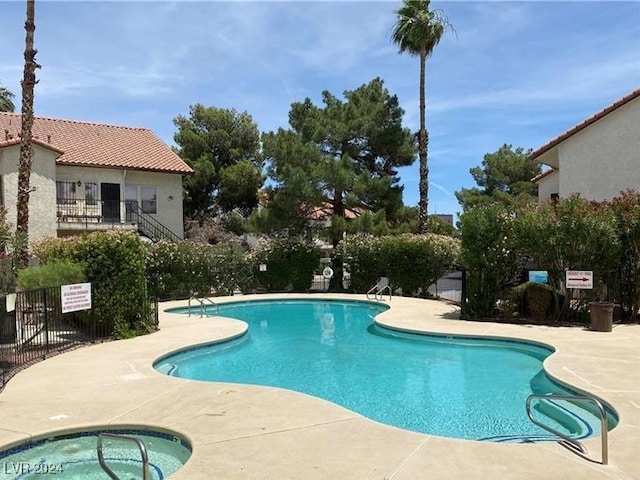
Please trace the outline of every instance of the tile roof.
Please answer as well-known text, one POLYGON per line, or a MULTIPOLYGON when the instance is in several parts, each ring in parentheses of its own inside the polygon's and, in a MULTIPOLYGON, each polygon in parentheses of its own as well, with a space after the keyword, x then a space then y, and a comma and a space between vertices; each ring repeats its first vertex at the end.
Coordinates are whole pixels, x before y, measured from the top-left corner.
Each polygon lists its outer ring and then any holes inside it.
MULTIPOLYGON (((71 165, 92 167, 111 168, 186 174, 193 173, 192 169, 151 131, 145 128, 127 127, 41 117, 34 117, 33 140, 42 146, 48 146, 62 153, 56 162, 60 165, 71 165)), ((0 147, 18 139, 21 129, 21 114, 0 113, 0 147)))
POLYGON ((603 117, 640 96, 640 88, 639 88, 598 112, 590 117, 537 149, 530 154, 529 158, 533 160, 550 150, 568 138, 594 123, 603 117))
MULTIPOLYGON (((61 155, 64 153, 61 149, 57 148, 50 144, 43 142, 38 139, 32 139, 32 144, 36 144, 42 147, 53 151, 61 155)), ((9 146, 20 145, 20 137, 12 137, 11 139, 5 140, 0 139, 0 148, 8 147, 9 146)))

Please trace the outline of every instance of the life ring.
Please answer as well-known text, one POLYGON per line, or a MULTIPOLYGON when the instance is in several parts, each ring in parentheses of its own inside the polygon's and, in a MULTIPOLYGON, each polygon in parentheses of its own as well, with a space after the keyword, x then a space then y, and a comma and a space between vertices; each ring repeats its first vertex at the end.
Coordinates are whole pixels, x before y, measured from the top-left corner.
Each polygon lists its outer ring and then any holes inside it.
POLYGON ((328 267, 325 267, 322 273, 323 277, 326 279, 331 279, 334 273, 330 266, 326 266, 328 267))

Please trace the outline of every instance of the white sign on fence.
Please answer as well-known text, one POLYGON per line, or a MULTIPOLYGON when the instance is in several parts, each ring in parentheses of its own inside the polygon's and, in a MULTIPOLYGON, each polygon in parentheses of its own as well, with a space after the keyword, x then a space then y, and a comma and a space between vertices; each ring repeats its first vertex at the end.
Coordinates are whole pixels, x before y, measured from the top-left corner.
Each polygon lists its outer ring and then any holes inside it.
POLYGON ((91 301, 91 283, 83 283, 81 284, 63 285, 61 288, 61 299, 62 313, 66 313, 71 312, 91 309, 92 304, 91 301))
POLYGON ((566 273, 566 288, 581 289, 593 289, 593 271, 575 271, 568 270, 566 273))

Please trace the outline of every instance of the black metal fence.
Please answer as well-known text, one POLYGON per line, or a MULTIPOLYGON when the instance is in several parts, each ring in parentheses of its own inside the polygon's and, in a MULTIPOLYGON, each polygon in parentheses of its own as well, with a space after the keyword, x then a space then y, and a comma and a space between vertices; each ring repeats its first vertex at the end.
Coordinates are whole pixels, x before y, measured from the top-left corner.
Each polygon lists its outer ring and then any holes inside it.
MULTIPOLYGON (((13 375, 25 367, 55 354, 84 345, 104 341, 110 338, 112 326, 96 320, 104 317, 92 301, 93 308, 86 310, 62 313, 62 305, 61 286, 14 293, 0 298, 0 391, 13 375)), ((153 288, 147 287, 148 293, 145 308, 145 320, 154 328, 158 329, 158 301, 153 288)))
POLYGON ((533 320, 537 322, 552 323, 560 322, 583 323, 589 322, 590 303, 595 302, 611 303, 614 307, 614 321, 637 322, 640 313, 637 280, 625 278, 620 271, 594 271, 584 280, 586 284, 584 288, 566 288, 565 271, 554 272, 536 288, 529 281, 529 272, 525 269, 519 278, 509 283, 501 283, 482 272, 465 272, 462 289, 462 310, 466 317, 478 319, 497 318, 507 321, 522 321, 533 320), (475 281, 467 281, 470 274, 475 281))

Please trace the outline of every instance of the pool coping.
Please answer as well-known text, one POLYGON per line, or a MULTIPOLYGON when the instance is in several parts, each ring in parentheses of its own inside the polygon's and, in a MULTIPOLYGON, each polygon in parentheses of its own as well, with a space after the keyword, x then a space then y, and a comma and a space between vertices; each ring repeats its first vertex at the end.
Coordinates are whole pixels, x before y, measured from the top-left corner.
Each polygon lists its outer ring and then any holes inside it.
MULTIPOLYGON (((545 370, 558 382, 592 394, 612 405, 619 417, 619 424, 609 435, 610 466, 587 461, 556 444, 517 445, 459 440, 409 432, 377 423, 321 399, 278 388, 189 381, 163 375, 152 369, 152 362, 172 351, 243 335, 246 323, 220 317, 203 319, 164 312, 166 308, 186 305, 186 301, 161 304, 160 331, 144 337, 81 348, 49 359, 17 374, 0 394, 0 444, 5 446, 61 430, 108 425, 113 429, 126 424, 171 430, 186 438, 194 449, 191 459, 170 478, 178 480, 214 478, 243 479, 283 478, 394 479, 434 478, 463 479, 496 476, 503 478, 537 478, 632 479, 640 469, 640 460, 636 452, 640 437, 640 325, 616 325, 612 333, 594 332, 574 327, 555 327, 460 321, 454 306, 436 301, 396 297, 384 303, 392 307, 378 315, 375 321, 389 328, 440 335, 481 336, 551 345, 556 351, 544 361, 545 370)), ((368 301, 363 295, 249 295, 215 299, 219 302, 302 298, 368 301)), ((592 459, 600 460, 600 438, 585 440, 592 459)))

